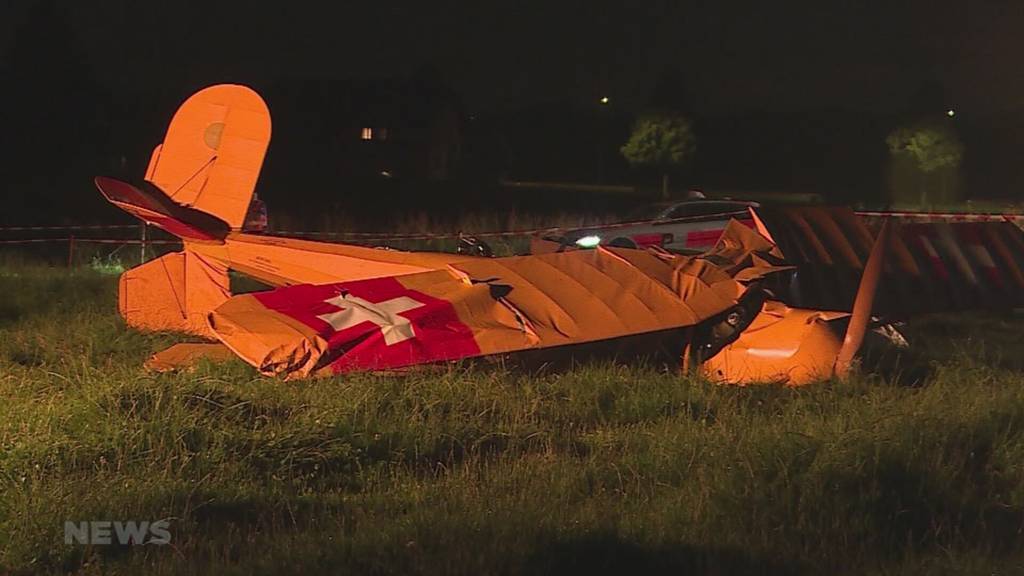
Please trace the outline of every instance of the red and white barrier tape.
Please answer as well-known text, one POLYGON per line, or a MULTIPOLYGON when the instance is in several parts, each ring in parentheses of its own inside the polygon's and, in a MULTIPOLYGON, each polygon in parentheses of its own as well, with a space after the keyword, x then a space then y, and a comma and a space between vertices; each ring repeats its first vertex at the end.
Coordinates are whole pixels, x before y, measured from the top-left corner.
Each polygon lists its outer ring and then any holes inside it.
POLYGON ((21 239, 8 239, 0 240, 0 245, 30 244, 47 243, 66 243, 70 242, 81 243, 108 244, 118 244, 137 245, 141 244, 154 245, 173 245, 182 243, 176 240, 148 240, 144 242, 138 239, 102 239, 88 238, 65 237, 61 238, 21 239))
POLYGON ((109 225, 79 225, 57 226, 20 226, 0 227, 0 233, 11 231, 66 231, 89 230, 105 230, 128 229, 137 229, 142 225, 141 224, 109 225))
POLYGON ((1024 222, 1024 214, 966 213, 929 213, 907 212, 873 212, 865 211, 856 213, 860 216, 871 217, 892 217, 913 220, 917 222, 991 222, 1004 221, 1017 223, 1024 222))
MULTIPOLYGON (((271 231, 272 235, 344 238, 352 238, 364 241, 413 240, 456 239, 462 236, 471 236, 479 238, 530 236, 561 232, 568 230, 578 231, 609 230, 636 226, 692 223, 696 222, 721 220, 723 216, 735 217, 744 216, 744 211, 725 215, 704 216, 659 220, 650 220, 591 225, 575 227, 555 227, 488 232, 468 233, 398 233, 392 234, 377 232, 317 232, 278 230, 271 231)), ((964 214, 942 213, 890 212, 877 212, 863 211, 856 214, 868 217, 895 217, 913 220, 919 222, 978 222, 1001 221, 1024 224, 1024 215, 1014 214, 964 214)))
MULTIPOLYGON (((326 232, 275 230, 268 232, 269 235, 298 237, 352 239, 364 242, 430 240, 456 239, 464 236, 473 236, 479 238, 492 238, 534 236, 569 231, 610 230, 655 224, 680 224, 719 220, 726 216, 735 217, 746 213, 738 212, 724 215, 702 216, 671 219, 634 221, 573 227, 552 227, 486 232, 412 233, 360 232, 326 232)), ((982 222, 1005 221, 1024 226, 1024 214, 973 214, 860 211, 858 215, 866 217, 893 217, 920 222, 982 222)), ((0 227, 0 233, 19 231, 38 231, 115 230, 138 229, 138 224, 118 225, 46 226, 26 226, 0 227)), ((0 244, 55 242, 68 242, 70 238, 57 238, 14 240, 0 240, 0 244)), ((124 240, 75 238, 76 242, 140 244, 141 240, 124 240)), ((149 244, 173 244, 177 241, 155 241, 145 241, 149 244)))

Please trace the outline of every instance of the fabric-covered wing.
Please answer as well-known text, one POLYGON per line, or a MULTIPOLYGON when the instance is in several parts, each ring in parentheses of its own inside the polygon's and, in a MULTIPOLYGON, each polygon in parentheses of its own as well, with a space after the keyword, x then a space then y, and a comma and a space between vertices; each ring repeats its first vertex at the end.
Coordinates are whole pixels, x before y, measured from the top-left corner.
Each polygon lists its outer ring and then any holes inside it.
POLYGON ((582 343, 689 326, 728 310, 746 290, 745 282, 777 270, 772 245, 740 224, 730 225, 716 248, 704 256, 686 257, 625 249, 606 249, 455 262, 445 269, 391 277, 317 285, 300 285, 231 298, 209 315, 210 327, 217 337, 242 358, 265 373, 299 377, 359 370, 375 370, 538 348, 582 343))

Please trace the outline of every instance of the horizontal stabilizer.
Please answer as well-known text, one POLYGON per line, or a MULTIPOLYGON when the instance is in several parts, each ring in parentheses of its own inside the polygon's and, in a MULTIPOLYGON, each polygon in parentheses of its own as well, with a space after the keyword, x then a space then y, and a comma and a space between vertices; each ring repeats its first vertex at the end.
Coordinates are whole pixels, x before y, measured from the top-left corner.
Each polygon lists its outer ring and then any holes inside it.
POLYGON ((119 283, 119 311, 128 326, 143 330, 184 332, 209 338, 214 337, 207 325, 206 317, 209 312, 222 304, 230 298, 230 281, 225 266, 190 250, 169 253, 122 273, 119 283))
POLYGON ((198 210, 179 205, 155 186, 148 183, 141 189, 121 181, 105 177, 96 177, 95 182, 100 191, 108 201, 136 217, 146 222, 188 241, 221 244, 229 231, 228 224, 216 217, 198 210))

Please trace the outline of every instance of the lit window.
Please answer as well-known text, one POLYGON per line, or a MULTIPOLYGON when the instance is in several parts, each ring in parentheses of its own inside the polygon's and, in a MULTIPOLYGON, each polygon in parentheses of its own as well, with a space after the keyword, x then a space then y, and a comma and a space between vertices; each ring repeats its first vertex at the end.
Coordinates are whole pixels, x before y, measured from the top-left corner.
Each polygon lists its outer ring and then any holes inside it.
POLYGON ((373 129, 369 127, 362 128, 361 136, 362 140, 372 140, 373 136, 373 129))
POLYGON ((387 140, 388 136, 388 129, 386 128, 380 128, 379 130, 378 128, 376 135, 378 140, 387 140))

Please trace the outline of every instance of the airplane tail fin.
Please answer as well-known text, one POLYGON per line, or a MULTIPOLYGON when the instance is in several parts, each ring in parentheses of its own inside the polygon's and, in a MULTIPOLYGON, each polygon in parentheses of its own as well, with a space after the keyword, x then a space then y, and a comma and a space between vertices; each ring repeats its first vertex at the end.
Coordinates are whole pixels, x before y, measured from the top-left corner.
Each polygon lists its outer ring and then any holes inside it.
POLYGON ((142 189, 108 178, 97 178, 96 183, 106 198, 119 207, 140 218, 187 240, 206 242, 217 241, 229 231, 241 229, 253 195, 271 133, 270 115, 265 103, 252 89, 237 85, 215 85, 202 90, 188 98, 175 113, 162 143, 154 149, 144 178, 149 184, 142 189))
POLYGON ((241 229, 253 194, 271 134, 270 114, 263 99, 250 88, 238 85, 215 85, 195 93, 182 104, 173 117, 163 141, 154 151, 145 178, 176 203, 217 217, 233 229, 241 229))

